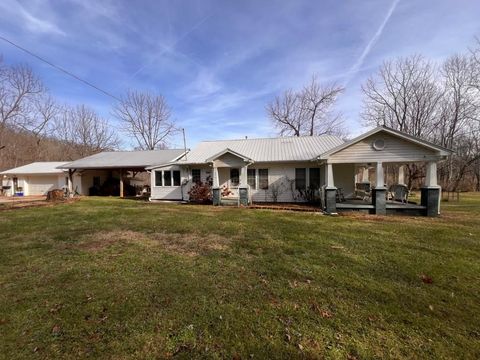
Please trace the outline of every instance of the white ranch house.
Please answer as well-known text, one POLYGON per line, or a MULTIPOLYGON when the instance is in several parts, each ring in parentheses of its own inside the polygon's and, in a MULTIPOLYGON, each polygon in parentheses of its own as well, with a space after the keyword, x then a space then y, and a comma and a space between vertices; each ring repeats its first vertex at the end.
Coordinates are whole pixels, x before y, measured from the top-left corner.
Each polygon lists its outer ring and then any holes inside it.
POLYGON ((188 192, 195 182, 212 182, 214 204, 219 205, 225 202, 237 201, 244 205, 254 202, 289 202, 306 201, 301 195, 309 188, 317 189, 327 213, 335 213, 339 210, 365 210, 378 214, 396 211, 410 210, 432 216, 439 213, 440 195, 440 188, 437 183, 437 175, 436 164, 450 155, 451 151, 426 141, 386 127, 378 127, 348 142, 331 135, 315 136, 209 141, 202 142, 194 149, 175 161, 150 167, 152 188, 151 200, 188 200, 188 192), (387 186, 384 175, 385 166, 395 166, 399 168, 397 183, 403 184, 403 165, 411 163, 427 163, 427 172, 420 205, 406 202, 387 201, 387 186), (363 168, 363 176, 370 170, 376 172, 375 181, 369 194, 361 199, 356 199, 357 187, 361 182, 359 176, 363 168), (230 195, 222 196, 225 189, 229 189, 230 195))
POLYGON ((386 127, 378 127, 348 142, 332 135, 209 141, 202 142, 192 150, 166 150, 119 152, 105 152, 68 163, 35 163, 0 173, 11 186, 11 194, 22 184, 26 195, 43 194, 51 188, 66 186, 82 195, 88 195, 90 189, 109 178, 116 178, 123 197, 124 182, 135 183, 137 174, 149 172, 151 189, 150 200, 155 201, 189 201, 189 190, 198 182, 211 184, 214 206, 231 203, 246 205, 256 202, 302 202, 313 197, 320 199, 322 208, 328 213, 346 210, 360 210, 378 214, 407 211, 432 216, 440 213, 440 188, 437 183, 437 162, 444 160, 452 151, 426 141, 386 127), (403 165, 412 163, 426 163, 427 172, 419 204, 410 203, 402 190, 404 186, 403 165), (387 166, 396 169, 397 177, 393 184, 386 184, 385 170, 387 166))

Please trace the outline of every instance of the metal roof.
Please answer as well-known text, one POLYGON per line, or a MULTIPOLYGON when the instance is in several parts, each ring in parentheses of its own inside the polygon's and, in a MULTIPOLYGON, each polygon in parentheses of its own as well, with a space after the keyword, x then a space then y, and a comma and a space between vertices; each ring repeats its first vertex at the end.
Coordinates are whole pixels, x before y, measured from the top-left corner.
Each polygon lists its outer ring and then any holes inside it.
POLYGON ((184 150, 178 149, 167 149, 165 150, 129 151, 103 152, 64 164, 58 167, 65 169, 118 169, 122 168, 126 169, 141 168, 145 168, 155 164, 171 162, 175 160, 184 154, 184 150))
POLYGON ((231 140, 205 141, 200 143, 197 147, 187 154, 187 159, 182 159, 176 163, 200 164, 206 162, 217 154, 221 154, 223 151, 230 150, 256 162, 277 162, 300 161, 309 161, 321 154, 344 143, 344 141, 336 136, 326 135, 312 136, 247 139, 231 140))
POLYGON ((58 167, 67 163, 65 162, 35 162, 26 165, 11 169, 0 172, 0 175, 12 175, 35 174, 60 174, 64 171, 58 168, 58 167))

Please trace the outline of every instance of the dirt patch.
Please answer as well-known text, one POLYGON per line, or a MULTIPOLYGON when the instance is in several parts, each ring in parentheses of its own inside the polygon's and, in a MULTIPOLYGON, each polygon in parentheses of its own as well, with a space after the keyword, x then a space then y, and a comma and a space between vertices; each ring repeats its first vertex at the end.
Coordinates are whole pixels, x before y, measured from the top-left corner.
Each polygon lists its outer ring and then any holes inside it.
POLYGON ((174 234, 166 233, 156 233, 152 235, 152 239, 162 246, 166 250, 170 253, 175 254, 179 254, 187 256, 193 256, 204 255, 214 251, 223 251, 227 250, 232 240, 228 238, 215 234, 203 235, 192 233, 185 234, 173 233, 174 234))
POLYGON ((94 252, 102 250, 111 246, 117 243, 122 243, 143 241, 147 240, 143 233, 126 230, 124 231, 103 231, 83 236, 77 246, 80 249, 94 252))
POLYGON ((228 249, 231 239, 214 234, 206 235, 194 234, 164 233, 166 232, 149 234, 127 230, 121 231, 104 231, 84 236, 77 245, 78 249, 94 252, 100 251, 109 247, 115 244, 129 244, 127 243, 142 244, 148 246, 160 246, 169 253, 175 255, 182 255, 192 257, 207 254, 214 251, 224 251, 228 249))
POLYGON ((26 200, 18 201, 0 202, 0 211, 17 210, 34 207, 49 207, 54 206, 60 204, 66 204, 73 203, 80 200, 80 198, 75 198, 59 201, 34 200, 30 201, 26 200))

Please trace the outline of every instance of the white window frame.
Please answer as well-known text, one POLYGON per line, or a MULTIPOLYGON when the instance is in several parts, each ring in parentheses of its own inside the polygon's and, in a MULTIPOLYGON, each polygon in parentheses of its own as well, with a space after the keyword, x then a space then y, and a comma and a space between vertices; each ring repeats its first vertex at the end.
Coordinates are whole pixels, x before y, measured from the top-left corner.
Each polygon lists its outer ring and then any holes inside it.
POLYGON ((169 169, 171 170, 154 170, 154 186, 152 187, 159 188, 177 188, 181 187, 182 181, 182 177, 181 170, 173 169, 169 169), (173 185, 168 186, 164 186, 164 172, 170 172, 171 180, 171 184, 173 185), (174 185, 173 186, 174 182, 173 173, 174 171, 178 171, 180 174, 180 185, 174 185), (156 181, 157 173, 161 173, 161 185, 156 185, 156 181))

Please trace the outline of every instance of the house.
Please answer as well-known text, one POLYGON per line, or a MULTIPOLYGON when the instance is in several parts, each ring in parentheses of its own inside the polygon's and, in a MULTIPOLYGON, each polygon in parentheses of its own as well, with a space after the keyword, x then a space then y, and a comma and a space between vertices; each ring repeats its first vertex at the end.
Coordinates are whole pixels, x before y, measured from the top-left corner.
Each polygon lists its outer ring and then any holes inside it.
POLYGON ((377 214, 384 214, 388 212, 410 210, 433 216, 439 213, 440 188, 437 183, 436 164, 450 155, 451 151, 426 141, 386 127, 380 126, 348 142, 332 135, 210 141, 203 141, 194 149, 173 161, 148 167, 151 172, 151 200, 189 200, 188 192, 197 182, 208 182, 212 184, 213 200, 216 205, 231 201, 246 204, 253 202, 290 202, 307 201, 310 196, 319 196, 327 213, 335 213, 339 210, 364 210, 377 214), (411 163, 426 163, 427 173, 420 204, 388 202, 388 186, 385 182, 384 170, 387 165, 399 168, 397 182, 403 182, 403 165, 411 163), (355 197, 358 183, 359 169, 374 170, 375 178, 371 193, 359 201, 355 197))
POLYGON ((22 166, 1 172, 0 175, 2 178, 2 186, 5 195, 10 195, 19 194, 27 196, 32 195, 45 195, 49 190, 61 188, 67 184, 67 174, 57 166, 62 166, 66 162, 35 162, 30 164, 22 166))
POLYGON ((338 137, 329 135, 209 141, 202 142, 191 151, 178 149, 168 150, 104 152, 67 163, 34 163, 0 173, 10 188, 10 194, 22 191, 25 195, 44 194, 52 188, 66 186, 73 192, 83 195, 95 195, 100 187, 108 181, 123 198, 126 184, 143 183, 138 174, 150 173, 145 181, 151 185, 151 200, 189 200, 189 190, 198 183, 211 184, 214 206, 228 203, 248 205, 253 202, 301 202, 318 200, 325 211, 332 214, 345 210, 358 210, 378 214, 394 212, 410 212, 433 216, 438 214, 440 209, 440 188, 437 183, 437 163, 451 154, 450 150, 387 127, 380 126, 346 142, 338 137), (419 203, 413 203, 405 199, 397 201, 397 191, 389 191, 392 185, 404 187, 404 164, 418 163, 426 165, 426 176, 419 203), (395 178, 385 176, 386 169, 395 169, 395 178))

